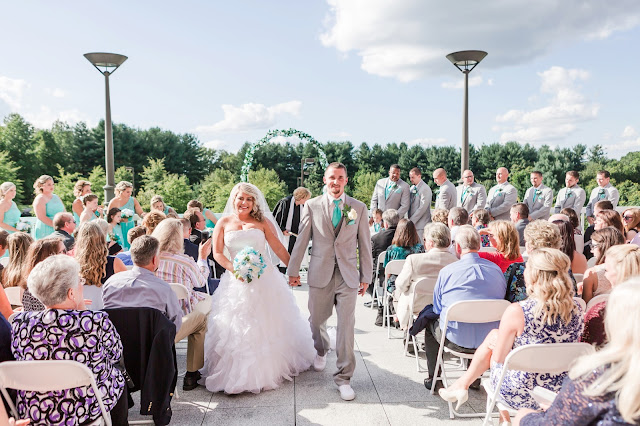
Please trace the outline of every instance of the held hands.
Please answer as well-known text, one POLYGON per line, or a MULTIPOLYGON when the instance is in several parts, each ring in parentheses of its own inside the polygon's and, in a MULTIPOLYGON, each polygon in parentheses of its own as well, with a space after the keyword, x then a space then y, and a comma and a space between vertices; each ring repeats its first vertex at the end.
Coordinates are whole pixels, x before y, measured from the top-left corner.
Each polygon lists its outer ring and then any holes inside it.
POLYGON ((291 276, 289 278, 289 284, 292 288, 293 287, 301 286, 300 278, 299 276, 295 277, 291 276))
POLYGON ((206 260, 208 256, 211 251, 212 242, 212 238, 210 238, 206 241, 200 243, 198 251, 200 260, 206 260))
POLYGON ((367 283, 362 282, 359 284, 358 293, 359 295, 363 296, 365 293, 367 289, 369 284, 367 283))
POLYGON ((289 230, 284 230, 283 233, 284 236, 289 236, 290 234, 289 230))

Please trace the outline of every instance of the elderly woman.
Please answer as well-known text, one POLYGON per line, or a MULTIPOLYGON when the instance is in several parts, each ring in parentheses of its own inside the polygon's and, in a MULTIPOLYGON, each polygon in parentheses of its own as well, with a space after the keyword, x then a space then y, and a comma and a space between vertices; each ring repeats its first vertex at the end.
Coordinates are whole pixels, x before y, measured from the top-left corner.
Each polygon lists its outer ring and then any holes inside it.
POLYGON ((606 317, 605 324, 609 341, 604 348, 592 354, 578 358, 570 370, 561 390, 549 408, 544 412, 538 412, 528 409, 521 409, 513 424, 525 426, 567 425, 605 425, 638 424, 640 417, 640 366, 637 361, 640 345, 640 281, 636 278, 616 286, 608 300, 609 311, 606 317))
POLYGON ((560 250, 566 254, 571 259, 571 270, 573 273, 584 274, 587 268, 587 259, 581 252, 576 251, 575 240, 575 236, 572 224, 568 221, 564 220, 551 221, 558 226, 561 238, 561 243, 560 250))
POLYGON ((640 208, 627 208, 622 214, 622 219, 624 223, 624 230, 625 228, 627 242, 638 245, 640 246, 640 208))
POLYGON ((586 270, 583 280, 582 298, 588 303, 593 297, 601 294, 610 293, 612 284, 607 278, 605 271, 605 265, 606 255, 610 247, 617 245, 625 244, 625 240, 623 235, 617 228, 611 227, 606 227, 594 232, 591 237, 591 246, 592 252, 596 261, 594 266, 586 270))
POLYGON ((2 282, 5 288, 8 287, 15 287, 19 286, 25 289, 26 285, 26 277, 23 273, 23 269, 26 262, 28 250, 33 242, 33 240, 29 234, 22 232, 17 232, 19 233, 11 234, 7 239, 7 245, 9 253, 9 261, 7 265, 3 270, 3 277, 2 282))
MULTIPOLYGON (((143 217, 144 213, 138 201, 132 196, 133 190, 133 184, 126 181, 120 181, 115 188, 115 196, 109 203, 107 210, 108 211, 115 207, 119 208, 121 211, 128 210, 133 213, 143 217)), ((121 235, 124 236, 128 234, 129 229, 133 228, 135 224, 133 217, 127 217, 123 214, 120 225, 121 231, 121 235)), ((123 241, 123 248, 126 250, 130 249, 127 241, 123 241)))
POLYGON ((47 258, 54 255, 67 253, 62 239, 54 237, 49 237, 44 239, 34 242, 29 248, 23 268, 23 275, 25 279, 23 286, 24 290, 22 297, 22 302, 24 311, 41 311, 46 308, 39 299, 32 294, 27 286, 28 277, 35 266, 47 258))
MULTIPOLYGON (((604 274, 613 288, 618 283, 625 281, 630 278, 640 276, 640 247, 628 244, 621 244, 609 248, 606 253, 605 268, 604 274)), ((607 301, 603 301, 590 307, 585 316, 585 329, 582 338, 583 341, 601 346, 606 342, 606 336, 604 326, 604 319, 606 311, 607 301)))
POLYGON ((34 186, 36 196, 33 203, 33 208, 37 219, 36 222, 34 235, 36 240, 38 240, 46 237, 54 232, 53 221, 54 216, 60 212, 66 211, 64 206, 59 196, 53 193, 55 186, 52 176, 42 175, 35 181, 34 186))
MULTIPOLYGON (((467 400, 469 386, 488 369, 491 368, 491 387, 495 388, 502 373, 502 364, 510 351, 521 346, 531 344, 577 342, 583 330, 583 309, 573 298, 573 285, 568 274, 570 262, 567 256, 557 249, 542 248, 531 251, 524 274, 529 297, 508 307, 501 319, 499 329, 490 332, 484 342, 476 351, 469 367, 462 377, 447 388, 439 391, 441 397, 450 402, 457 402, 458 406, 467 400)), ((566 374, 544 374, 516 371, 507 371, 497 399, 504 404, 513 408, 539 408, 530 393, 534 384, 555 392, 559 390, 566 374)), ((500 422, 510 422, 508 411, 500 411, 500 422)))
POLYGON ((21 213, 16 204, 13 200, 16 195, 16 185, 10 182, 5 182, 0 185, 0 227, 11 233, 17 232, 16 226, 19 220, 21 213))
POLYGON ((165 216, 169 216, 169 214, 177 215, 176 211, 170 206, 165 203, 161 195, 154 195, 150 201, 151 211, 157 211, 162 212, 165 216))
POLYGON ((205 226, 209 228, 213 229, 217 223, 217 218, 213 212, 209 209, 204 207, 200 201, 196 200, 191 200, 187 205, 187 209, 197 208, 204 216, 206 221, 205 226))
MULTIPOLYGON (((43 360, 66 359, 81 362, 93 372, 106 410, 111 412, 113 424, 126 424, 128 408, 124 379, 121 372, 115 367, 122 355, 122 344, 119 335, 105 312, 86 311, 82 283, 79 277, 79 266, 73 258, 65 255, 56 255, 46 259, 34 267, 28 278, 28 289, 46 306, 46 310, 35 312, 27 312, 17 315, 12 324, 12 350, 16 360, 43 360)), ((30 418, 33 424, 83 424, 96 420, 101 414, 99 403, 92 390, 84 387, 44 393, 28 391, 18 391, 17 408, 21 418, 30 418)))
POLYGON ((199 259, 197 263, 189 256, 184 253, 184 242, 182 234, 183 228, 182 222, 178 219, 169 218, 162 221, 154 230, 152 236, 159 240, 160 246, 159 264, 155 275, 169 283, 180 283, 189 289, 191 304, 193 308, 207 314, 210 308, 210 296, 194 289, 196 288, 206 288, 210 271, 207 262, 207 256, 211 251, 211 239, 199 245, 199 259))
POLYGON ((91 193, 91 184, 89 181, 80 179, 82 180, 78 180, 74 186, 73 194, 76 197, 72 204, 72 210, 74 218, 76 223, 80 223, 80 216, 84 208, 82 197, 86 195, 91 193))
POLYGON ((501 268, 502 272, 505 273, 507 269, 512 263, 524 261, 520 253, 520 246, 518 232, 513 222, 504 220, 498 220, 490 222, 486 231, 480 231, 487 233, 491 246, 496 248, 498 252, 478 252, 479 256, 494 263, 501 268))

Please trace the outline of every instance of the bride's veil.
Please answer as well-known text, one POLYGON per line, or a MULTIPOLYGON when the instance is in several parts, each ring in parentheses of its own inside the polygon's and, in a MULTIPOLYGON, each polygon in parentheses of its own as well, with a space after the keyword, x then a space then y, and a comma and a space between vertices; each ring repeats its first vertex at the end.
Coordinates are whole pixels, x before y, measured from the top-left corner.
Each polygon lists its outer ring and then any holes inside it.
MULTIPOLYGON (((235 212, 233 204, 237 193, 241 185, 249 187, 255 195, 256 200, 255 201, 258 205, 265 219, 271 223, 272 230, 276 235, 281 243, 284 245, 284 236, 271 211, 262 192, 253 184, 245 182, 240 182, 233 187, 224 209, 222 216, 233 215, 235 212)), ((276 265, 281 262, 280 260, 268 243, 267 245, 268 254, 271 259, 273 264, 276 265)))

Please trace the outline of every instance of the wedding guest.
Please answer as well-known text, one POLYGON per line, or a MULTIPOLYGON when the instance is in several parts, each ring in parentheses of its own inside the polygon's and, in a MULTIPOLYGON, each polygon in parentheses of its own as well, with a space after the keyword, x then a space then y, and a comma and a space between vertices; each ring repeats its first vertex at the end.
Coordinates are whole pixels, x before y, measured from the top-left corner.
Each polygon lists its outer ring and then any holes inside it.
POLYGON ((515 225, 519 238, 519 243, 521 247, 525 246, 526 241, 524 235, 524 231, 526 227, 530 222, 529 215, 529 210, 528 206, 524 203, 516 203, 511 207, 510 212, 510 219, 515 225))
POLYGON ((389 171, 389 177, 378 180, 374 189, 370 205, 370 211, 379 208, 384 211, 391 209, 396 210, 400 218, 404 217, 408 212, 410 205, 409 185, 400 178, 401 170, 399 164, 391 164, 389 171))
POLYGON ((157 211, 161 212, 167 216, 170 214, 177 215, 176 211, 170 206, 165 203, 163 197, 159 195, 154 195, 150 201, 151 211, 157 211))
POLYGON ((96 219, 102 217, 103 213, 101 206, 99 206, 98 196, 94 194, 88 194, 83 197, 83 202, 84 208, 80 216, 80 221, 78 226, 96 219))
POLYGON ((147 235, 151 235, 155 229, 162 221, 166 219, 166 216, 162 212, 154 211, 145 215, 142 221, 142 225, 147 229, 147 235))
MULTIPOLYGON (((13 338, 12 347, 16 360, 37 360, 70 359, 83 363, 93 372, 105 408, 110 414, 113 424, 127 424, 128 408, 125 381, 121 372, 115 366, 122 357, 122 344, 118 333, 106 314, 100 311, 92 312, 86 310, 83 292, 83 284, 79 277, 79 266, 73 258, 65 255, 48 257, 32 269, 28 279, 29 290, 46 306, 46 310, 22 313, 16 316, 12 324, 13 338), (36 334, 41 337, 37 339, 30 338, 36 334)), ((18 391, 17 408, 21 418, 30 418, 34 424, 87 424, 99 418, 101 411, 93 392, 84 387, 51 392, 18 391)))
POLYGON ((561 241, 560 250, 568 256, 571 262, 571 271, 575 274, 584 274, 587 269, 587 261, 585 256, 576 250, 573 227, 569 221, 560 220, 556 220, 551 223, 557 224, 560 233, 561 241))
POLYGON ((202 312, 194 311, 184 316, 178 299, 168 283, 154 274, 159 265, 159 243, 157 239, 151 236, 142 235, 131 244, 131 256, 135 266, 129 271, 114 275, 106 281, 103 287, 104 309, 111 309, 133 307, 148 307, 157 309, 164 313, 176 326, 176 343, 188 336, 187 355, 187 372, 184 377, 183 390, 188 391, 196 388, 200 375, 199 370, 204 366, 204 343, 207 321, 207 316, 202 312))
MULTIPOLYGON (((588 260, 593 257, 591 250, 590 244, 591 236, 595 230, 595 218, 593 222, 586 229, 584 235, 584 243, 585 241, 584 249, 584 253, 588 260)), ((607 210, 613 210, 613 204, 608 200, 602 200, 595 203, 594 210, 594 216, 598 214, 600 211, 607 210)))
POLYGON ((32 237, 28 234, 23 232, 18 232, 8 236, 7 241, 7 245, 9 253, 9 262, 2 272, 3 277, 2 282, 4 287, 19 287, 26 288, 26 275, 23 274, 23 270, 27 259, 27 254, 33 241, 32 237))
POLYGON ((617 211, 613 210, 602 210, 596 214, 594 224, 594 230, 599 230, 609 226, 613 227, 619 230, 624 237, 625 233, 625 229, 620 215, 617 211))
POLYGON ((421 171, 418 167, 414 167, 409 172, 409 177, 412 184, 410 188, 410 207, 408 213, 408 218, 415 224, 420 241, 422 241, 424 227, 431 221, 431 210, 432 192, 430 188, 422 179, 422 175, 421 171))
MULTIPOLYGON (((0 229, 0 257, 5 257, 5 255, 9 256, 7 252, 8 242, 7 242, 9 234, 7 231, 0 229)), ((0 277, 1 277, 3 269, 4 269, 4 265, 0 264, 0 277)))
POLYGON ((183 227, 183 243, 184 253, 191 257, 197 262, 198 258, 198 246, 190 241, 189 239, 191 235, 191 221, 186 218, 180 219, 183 227))
MULTIPOLYGON (((528 344, 577 342, 583 330, 583 309, 573 298, 573 285, 568 273, 570 262, 566 255, 556 249, 542 248, 530 253, 525 272, 525 280, 529 297, 525 300, 511 305, 504 312, 498 329, 492 330, 476 351, 469 367, 461 378, 445 389, 439 391, 440 396, 448 402, 457 402, 457 408, 468 399, 468 387, 487 370, 491 370, 491 386, 494 390, 502 374, 504 360, 511 350, 528 344)), ((498 394, 498 401, 512 408, 539 408, 530 393, 534 384, 556 392, 560 389, 566 373, 556 374, 526 372, 509 369, 506 373, 498 394)), ((508 410, 500 410, 500 425, 510 421, 508 410)))
POLYGON ((615 287, 608 300, 609 310, 605 322, 605 326, 609 340, 604 348, 594 353, 578 358, 572 367, 560 391, 549 408, 542 412, 529 409, 520 409, 514 421, 513 426, 580 425, 590 425, 637 424, 640 417, 640 396, 637 357, 640 347, 639 333, 637 328, 640 323, 640 280, 632 279, 615 287))
POLYGON ((594 297, 601 294, 609 293, 611 289, 611 282, 606 278, 605 267, 606 256, 610 248, 616 245, 625 244, 625 239, 618 229, 611 227, 608 227, 595 231, 592 236, 592 250, 596 260, 596 265, 586 270, 583 280, 583 288, 582 297, 587 303, 594 297))
POLYGON ((64 206, 59 196, 54 193, 55 184, 52 177, 47 175, 41 175, 33 184, 36 196, 33 203, 33 208, 37 219, 34 233, 36 241, 46 237, 54 232, 53 223, 53 219, 56 213, 65 211, 64 206))
POLYGON ((113 241, 119 244, 124 245, 124 237, 121 233, 121 229, 120 224, 122 219, 121 214, 121 210, 118 208, 112 208, 107 211, 106 220, 108 224, 107 234, 108 238, 107 237, 108 241, 113 241))
POLYGON ((306 188, 300 187, 295 189, 292 194, 278 201, 273 211, 273 215, 285 238, 284 245, 287 248, 290 255, 296 242, 296 236, 290 233, 297 234, 299 229, 301 214, 305 204, 311 197, 311 192, 306 188))
POLYGON ((91 193, 91 184, 89 181, 80 179, 82 180, 78 180, 74 186, 73 194, 76 197, 72 204, 72 210, 73 216, 77 224, 81 223, 80 222, 80 216, 84 208, 82 197, 91 193))
POLYGON ((622 219, 624 222, 624 229, 626 234, 626 238, 627 242, 633 244, 640 245, 640 237, 639 233, 640 223, 640 208, 627 208, 622 214, 622 219))
POLYGON ((205 216, 206 222, 205 224, 206 228, 213 229, 217 222, 217 218, 213 212, 209 209, 204 207, 200 201, 196 200, 191 200, 187 205, 187 209, 197 208, 205 216))
POLYGON ((457 187, 456 200, 456 205, 465 209, 469 213, 469 217, 472 218, 475 210, 484 209, 487 197, 486 190, 484 186, 474 182, 474 173, 470 170, 465 170, 462 174, 462 183, 457 187))
POLYGON ((438 222, 443 224, 448 227, 448 218, 449 212, 448 210, 440 209, 434 209, 433 213, 432 214, 432 222, 438 222))
POLYGON ((569 221, 573 227, 574 231, 574 239, 577 253, 583 254, 584 250, 584 236, 580 224, 580 220, 575 210, 571 208, 564 208, 559 212, 569 217, 569 221))
POLYGON ((190 221, 191 229, 191 233, 189 239, 194 245, 199 245, 203 238, 203 233, 206 229, 206 220, 204 216, 199 209, 189 209, 184 213, 183 218, 190 221))
POLYGON ((529 220, 543 219, 547 220, 550 216, 550 212, 553 202, 553 190, 543 184, 543 176, 541 171, 533 171, 530 175, 530 179, 532 186, 525 192, 524 202, 527 206, 529 210, 529 220))
POLYGON ((24 265, 23 270, 23 275, 25 278, 22 297, 23 311, 41 311, 45 309, 45 305, 35 296, 31 292, 27 285, 27 281, 30 274, 37 264, 51 256, 59 254, 65 254, 66 250, 63 241, 56 237, 49 237, 36 241, 30 245, 24 265))
MULTIPOLYGON (((417 232, 414 223, 407 219, 400 219, 397 226, 391 245, 386 250, 383 268, 386 268, 387 264, 393 260, 403 260, 412 254, 424 252, 424 247, 418 238, 417 232)), ((386 287, 388 291, 392 293, 395 289, 395 281, 397 276, 386 274, 386 287)))
MULTIPOLYGON (((488 299, 504 299, 506 289, 504 276, 497 265, 478 256, 478 252, 480 248, 480 237, 477 231, 470 225, 462 225, 458 231, 455 244, 460 260, 452 263, 441 269, 434 289, 433 300, 433 317, 427 321, 425 333, 425 348, 427 359, 429 378, 424 380, 424 384, 427 389, 431 389, 434 376, 439 346, 441 340, 447 311, 452 304, 461 300, 488 299)), ((465 353, 473 353, 481 344, 489 332, 496 327, 499 323, 473 324, 450 322, 445 339, 445 345, 450 348, 465 353)))
POLYGON ((517 202, 518 194, 516 188, 508 182, 509 173, 508 169, 504 167, 499 167, 496 172, 496 177, 497 185, 493 186, 489 192, 485 209, 488 211, 495 220, 508 220, 511 206, 517 202))
MULTIPOLYGON (((392 243, 400 217, 395 209, 388 209, 382 214, 383 222, 383 229, 378 233, 371 237, 372 259, 374 258, 372 276, 376 277, 376 269, 378 272, 378 282, 373 284, 380 287, 384 287, 384 267, 377 261, 381 253, 385 252, 392 243)), ((383 314, 382 307, 379 307, 379 311, 375 323, 377 325, 382 326, 383 318, 383 314)), ((376 300, 372 302, 365 302, 365 306, 370 307, 373 302, 375 308, 378 304, 376 300)), ((367 290, 368 294, 373 294, 373 285, 367 290)))
POLYGON ((594 208, 596 202, 604 200, 609 200, 612 204, 614 210, 617 207, 619 199, 619 193, 617 189, 610 184, 610 174, 607 170, 602 170, 597 173, 596 181, 598 186, 593 189, 590 196, 589 201, 586 207, 586 213, 587 219, 590 224, 593 224, 595 220, 594 216, 595 214, 594 208))
MULTIPOLYGON (((146 234, 146 228, 142 226, 137 226, 131 229, 130 229, 127 235, 127 240, 130 246, 136 238, 146 234)), ((133 266, 133 262, 131 258, 130 250, 122 251, 117 254, 115 256, 124 262, 125 266, 133 266)))
POLYGON ((469 219, 467 211, 463 208, 459 207, 453 207, 449 212, 448 216, 448 220, 447 224, 450 229, 451 233, 451 239, 452 243, 449 250, 452 254, 456 254, 455 244, 456 234, 460 226, 467 225, 469 219))
POLYGON ((578 185, 579 179, 579 173, 576 171, 567 171, 565 178, 565 184, 567 185, 558 192, 557 199, 554 210, 555 213, 561 213, 565 209, 569 208, 574 210, 577 213, 582 211, 586 198, 586 192, 578 185))
POLYGON ((13 200, 16 195, 16 185, 10 182, 5 182, 0 185, 0 227, 11 233, 17 232, 16 226, 20 218, 21 213, 16 204, 13 200))
MULTIPOLYGON (((132 196, 133 190, 133 184, 126 181, 120 181, 115 188, 115 197, 109 202, 107 211, 115 207, 119 208, 122 211, 127 210, 134 214, 136 214, 141 217, 144 217, 144 213, 138 201, 132 196)), ((120 225, 121 230, 120 235, 127 235, 129 230, 135 226, 135 222, 132 217, 122 217, 120 225)), ((129 247, 127 242, 123 242, 123 247, 126 251, 129 247)))
MULTIPOLYGON (((482 230, 487 228, 491 220, 491 217, 488 211, 484 209, 475 210, 471 219, 473 227, 478 231, 482 230)), ((490 243, 488 235, 484 235, 480 234, 482 247, 490 247, 490 243)))
POLYGON ((62 239, 66 249, 68 252, 72 250, 75 243, 75 239, 72 235, 76 228, 76 222, 71 213, 64 212, 60 212, 55 215, 53 221, 55 232, 51 235, 62 239))
MULTIPOLYGON (((605 274, 607 281, 611 284, 611 288, 615 288, 617 284, 625 281, 631 278, 638 278, 640 275, 640 247, 628 244, 621 244, 613 246, 607 250, 605 264, 605 274)), ((607 341, 607 336, 605 332, 604 323, 605 317, 608 312, 606 309, 607 303, 607 299, 590 307, 585 316, 585 329, 581 340, 597 346, 601 346, 607 341)))
POLYGON ((370 227, 370 235, 372 236, 384 229, 382 217, 383 211, 377 208, 372 211, 370 221, 369 219, 370 227))
POLYGON ((441 209, 450 210, 456 206, 456 187, 448 180, 446 171, 442 168, 438 168, 433 173, 433 180, 439 188, 436 192, 435 209, 441 209))
POLYGON ((489 223, 487 230, 491 246, 496 248, 497 252, 478 252, 479 257, 490 261, 494 263, 505 273, 507 269, 512 263, 524 261, 521 255, 518 233, 515 226, 512 222, 504 220, 498 220, 489 223))

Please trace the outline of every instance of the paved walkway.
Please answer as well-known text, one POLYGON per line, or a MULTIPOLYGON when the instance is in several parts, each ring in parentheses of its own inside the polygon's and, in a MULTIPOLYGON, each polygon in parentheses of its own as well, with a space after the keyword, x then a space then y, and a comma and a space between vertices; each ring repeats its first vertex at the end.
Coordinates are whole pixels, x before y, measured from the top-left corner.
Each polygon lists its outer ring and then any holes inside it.
MULTIPOLYGON (((370 299, 359 297, 356 310, 356 327, 355 334, 357 366, 351 383, 356 393, 356 400, 349 402, 342 401, 332 378, 335 367, 336 357, 334 352, 329 353, 327 367, 324 372, 307 371, 295 378, 293 382, 286 382, 278 389, 256 394, 227 395, 220 393, 212 394, 203 387, 187 392, 181 390, 182 381, 179 377, 179 398, 172 401, 173 416, 171 424, 180 425, 390 425, 406 426, 417 424, 425 425, 462 424, 481 425, 481 418, 449 420, 447 404, 436 395, 432 397, 422 383, 427 374, 416 372, 415 358, 403 356, 401 339, 389 340, 385 329, 373 325, 377 311, 363 307, 363 302, 370 299)), ((484 411, 486 395, 483 391, 470 391, 470 401, 460 410, 467 413, 484 411)), ((304 316, 308 315, 307 303, 308 288, 304 285, 292 291, 304 316)), ((186 360, 186 339, 177 345, 179 371, 184 375, 186 360)), ((139 392, 134 395, 136 406, 130 410, 130 420, 144 419, 137 413, 139 392)), ((335 325, 335 315, 329 320, 329 325, 335 325)))

